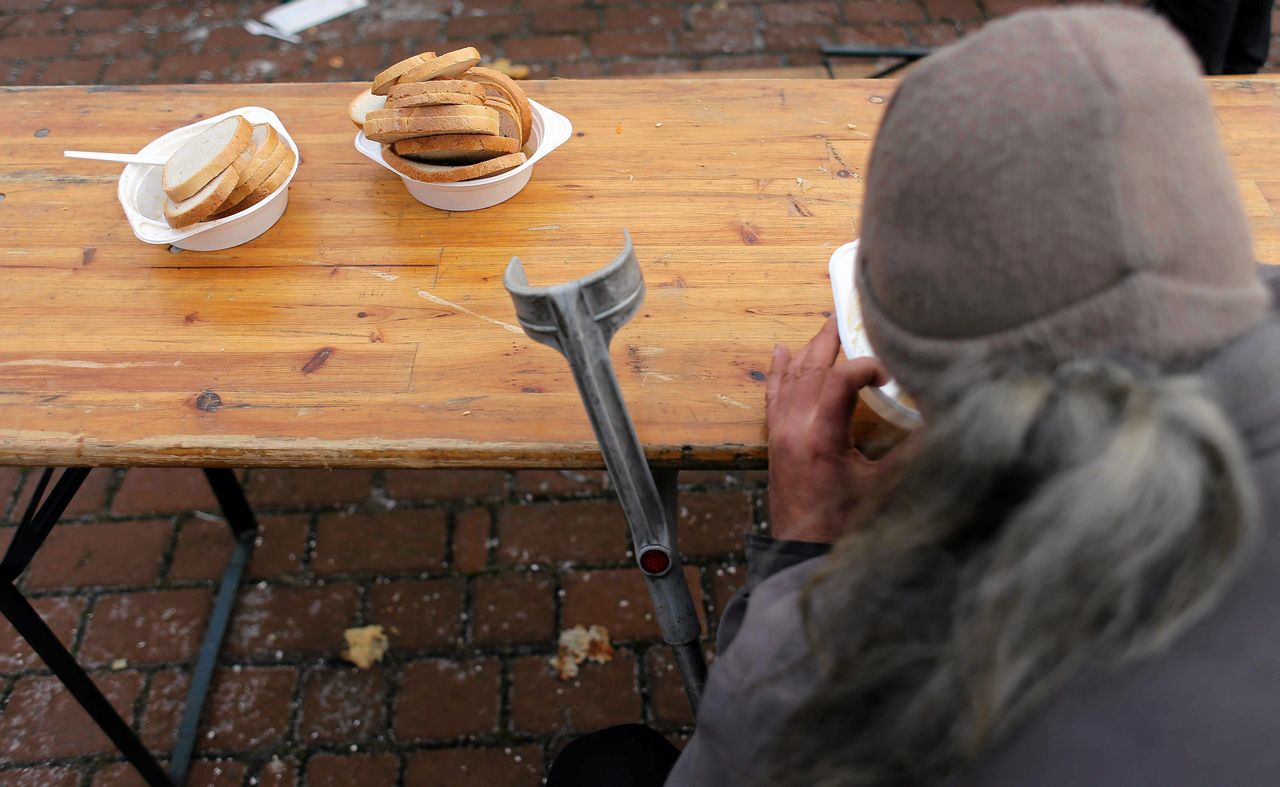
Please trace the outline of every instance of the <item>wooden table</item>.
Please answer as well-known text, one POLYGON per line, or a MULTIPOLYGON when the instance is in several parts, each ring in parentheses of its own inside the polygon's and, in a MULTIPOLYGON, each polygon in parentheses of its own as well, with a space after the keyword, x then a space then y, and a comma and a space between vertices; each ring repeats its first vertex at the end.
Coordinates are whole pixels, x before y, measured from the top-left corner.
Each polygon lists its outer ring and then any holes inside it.
MULTIPOLYGON (((344 106, 359 84, 0 89, 0 180, 5 286, 0 293, 0 464, 260 466, 599 466, 599 455, 563 359, 513 330, 514 312, 499 278, 511 255, 523 258, 536 285, 572 278, 611 260, 629 227, 649 285, 646 309, 614 339, 614 362, 650 459, 680 466, 759 466, 764 462, 763 393, 770 349, 775 341, 804 342, 832 303, 824 268, 833 248, 857 236, 864 167, 892 83, 869 81, 649 81, 532 82, 529 94, 572 119, 577 135, 538 166, 529 187, 507 204, 474 213, 441 213, 411 200, 398 178, 356 154, 344 106), (176 254, 135 240, 116 201, 117 167, 61 158, 63 148, 133 150, 175 126, 250 103, 274 109, 296 138, 303 158, 283 220, 262 238, 225 252, 176 254)), ((1280 261, 1280 150, 1277 82, 1216 80, 1209 85, 1263 261, 1280 261)))
MULTIPOLYGON (((513 254, 523 258, 535 285, 577 278, 612 259, 630 228, 648 284, 646 308, 613 340, 613 359, 649 459, 662 467, 755 467, 765 463, 763 395, 770 348, 777 341, 802 343, 818 328, 832 301, 824 268, 831 250, 857 236, 864 167, 893 84, 884 81, 653 81, 536 83, 528 92, 573 120, 577 135, 540 165, 526 190, 506 204, 477 213, 443 213, 414 202, 396 177, 357 155, 343 107, 362 85, 254 85, 100 88, 0 88, 0 266, 0 464, 197 466, 207 468, 238 541, 195 672, 184 730, 192 736, 242 566, 252 547, 253 517, 228 466, 351 467, 597 467, 601 460, 564 359, 521 334, 500 276, 513 254), (299 144, 303 159, 282 221, 261 238, 233 250, 197 254, 144 245, 133 237, 115 197, 117 168, 61 158, 64 148, 133 151, 169 129, 243 105, 262 105, 278 113, 299 144)), ((1280 95, 1275 81, 1214 80, 1208 84, 1262 261, 1280 262, 1280 95)), ((68 470, 39 514, 21 528, 0 572, 0 607, 154 784, 167 778, 12 585, 83 476, 68 470)))

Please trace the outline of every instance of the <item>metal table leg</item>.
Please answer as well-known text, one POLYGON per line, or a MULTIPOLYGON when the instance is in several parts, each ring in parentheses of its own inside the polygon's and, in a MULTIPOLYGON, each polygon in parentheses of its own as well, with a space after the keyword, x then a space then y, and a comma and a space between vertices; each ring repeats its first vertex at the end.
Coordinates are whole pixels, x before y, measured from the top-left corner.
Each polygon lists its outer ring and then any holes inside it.
POLYGON ((896 62, 872 74, 870 78, 875 79, 887 77, 932 53, 931 48, 864 45, 842 45, 828 44, 821 48, 824 65, 830 77, 835 78, 834 70, 830 59, 839 57, 876 59, 885 58, 895 58, 896 62))
POLYGON ((233 470, 208 468, 205 473, 221 509, 234 535, 235 544, 230 561, 223 574, 186 699, 171 763, 171 775, 175 784, 184 784, 194 749, 200 720, 222 642, 225 635, 241 578, 254 549, 258 525, 233 470))
POLYGON ((44 495, 54 470, 44 470, 12 541, 0 564, 0 611, 120 751, 151 787, 171 787, 185 782, 207 693, 235 600, 237 588, 255 544, 258 526, 234 471, 222 469, 204 471, 236 540, 229 565, 224 572, 188 692, 169 774, 162 767, 79 664, 13 584, 29 564, 87 476, 91 468, 69 468, 63 471, 46 500, 44 495))
POLYGON ((42 497, 52 475, 52 468, 44 471, 7 552, 0 562, 0 611, 126 758, 152 787, 170 787, 170 780, 161 766, 88 675, 16 587, 14 583, 27 566, 89 473, 89 468, 69 468, 63 471, 48 498, 42 502, 42 497))

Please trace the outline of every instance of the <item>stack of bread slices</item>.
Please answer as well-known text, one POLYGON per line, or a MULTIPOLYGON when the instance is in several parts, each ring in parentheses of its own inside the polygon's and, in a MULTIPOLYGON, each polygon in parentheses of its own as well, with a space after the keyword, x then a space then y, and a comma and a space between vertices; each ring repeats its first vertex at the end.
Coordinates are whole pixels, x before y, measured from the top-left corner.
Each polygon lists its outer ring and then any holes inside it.
POLYGON ((479 67, 480 54, 470 47, 438 56, 430 51, 401 61, 375 76, 371 88, 358 95, 348 107, 349 116, 369 140, 381 143, 383 159, 398 172, 417 181, 439 183, 464 181, 493 176, 520 166, 528 159, 523 151, 532 130, 532 110, 526 94, 513 80, 496 70, 479 67))
POLYGON ((290 145, 269 123, 254 125, 238 114, 219 121, 188 141, 167 160, 162 172, 162 186, 167 196, 163 211, 168 224, 176 229, 202 221, 224 218, 259 203, 283 185, 293 170, 296 157, 290 145))

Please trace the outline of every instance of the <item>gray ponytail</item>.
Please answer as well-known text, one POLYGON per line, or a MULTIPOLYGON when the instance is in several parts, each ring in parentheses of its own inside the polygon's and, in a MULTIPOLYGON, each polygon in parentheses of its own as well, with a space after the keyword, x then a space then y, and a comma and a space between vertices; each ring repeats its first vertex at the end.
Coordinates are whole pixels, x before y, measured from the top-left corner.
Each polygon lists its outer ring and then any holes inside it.
POLYGON ((1254 543, 1258 511, 1247 458, 1236 430, 1195 377, 1145 377, 1111 361, 1070 363, 1048 374, 950 376, 917 454, 862 512, 805 593, 803 608, 808 636, 827 677, 784 729, 771 754, 764 784, 816 786, 938 784, 1007 732, 1087 663, 1124 663, 1163 649, 1215 606, 1254 543))

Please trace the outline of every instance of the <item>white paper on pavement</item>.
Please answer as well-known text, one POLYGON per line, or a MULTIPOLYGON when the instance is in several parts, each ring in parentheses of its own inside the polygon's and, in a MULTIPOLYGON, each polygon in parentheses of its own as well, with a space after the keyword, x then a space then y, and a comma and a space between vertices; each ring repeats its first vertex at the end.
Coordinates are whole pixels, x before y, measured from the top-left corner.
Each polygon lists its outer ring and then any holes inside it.
POLYGON ((367 7, 367 0, 292 0, 262 15, 261 21, 249 19, 244 26, 247 31, 259 35, 266 35, 294 43, 302 43, 297 33, 357 10, 367 7))

